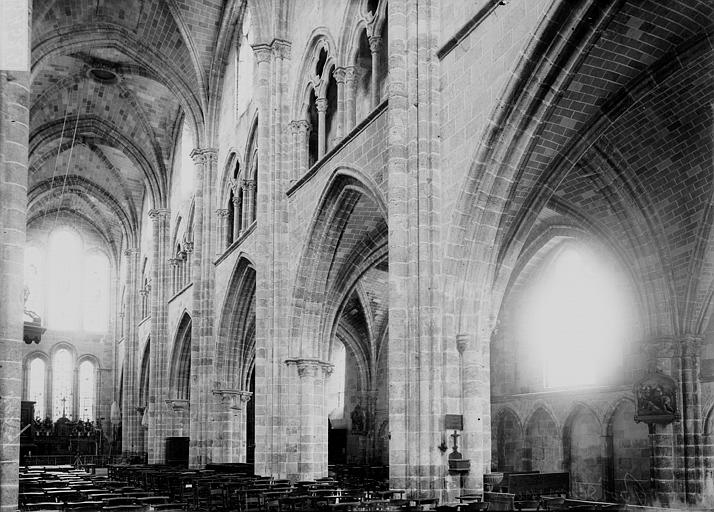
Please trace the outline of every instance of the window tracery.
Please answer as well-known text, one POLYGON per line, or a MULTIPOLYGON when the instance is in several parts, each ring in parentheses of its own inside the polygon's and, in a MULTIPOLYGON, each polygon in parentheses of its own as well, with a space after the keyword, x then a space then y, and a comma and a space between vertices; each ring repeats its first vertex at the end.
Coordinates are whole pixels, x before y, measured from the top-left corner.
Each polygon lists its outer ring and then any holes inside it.
POLYGON ((95 421, 94 409, 96 385, 96 368, 94 363, 89 360, 84 360, 79 366, 78 378, 79 382, 78 386, 79 402, 79 419, 85 421, 95 421))
POLYGON ((69 350, 65 348, 61 348, 55 352, 52 362, 52 419, 56 420, 63 417, 70 417, 72 420, 73 412, 74 390, 73 382, 74 372, 74 365, 72 355, 69 350))

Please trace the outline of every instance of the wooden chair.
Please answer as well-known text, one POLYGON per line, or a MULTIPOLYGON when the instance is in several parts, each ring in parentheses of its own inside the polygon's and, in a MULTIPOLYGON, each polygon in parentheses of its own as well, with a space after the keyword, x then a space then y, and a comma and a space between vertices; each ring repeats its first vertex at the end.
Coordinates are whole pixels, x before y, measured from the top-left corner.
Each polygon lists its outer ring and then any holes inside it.
POLYGON ((25 505, 24 509, 28 511, 45 511, 50 510, 55 511, 59 511, 63 510, 64 503, 60 502, 40 502, 36 503, 32 503, 25 505))
POLYGON ((568 510, 568 506, 565 502, 565 498, 559 497, 544 497, 543 500, 545 506, 544 510, 551 511, 568 510))
POLYGON ((65 504, 64 511, 94 511, 101 510, 103 503, 100 501, 85 501, 81 502, 69 502, 65 504))
POLYGON ((490 502, 483 502, 479 501, 477 502, 470 502, 461 506, 460 509, 461 512, 474 512, 489 511, 490 502))

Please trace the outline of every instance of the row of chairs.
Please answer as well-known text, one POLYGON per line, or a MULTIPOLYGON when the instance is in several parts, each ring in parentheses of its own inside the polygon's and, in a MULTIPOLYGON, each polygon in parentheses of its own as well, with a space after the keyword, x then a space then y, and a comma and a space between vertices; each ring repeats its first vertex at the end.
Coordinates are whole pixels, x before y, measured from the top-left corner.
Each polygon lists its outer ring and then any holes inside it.
POLYGON ((21 468, 19 487, 20 510, 25 511, 77 511, 142 512, 153 510, 178 512, 186 509, 183 503, 172 503, 167 496, 157 496, 140 488, 128 486, 123 481, 111 481, 105 476, 92 475, 84 471, 65 467, 51 466, 49 467, 29 467, 21 468))

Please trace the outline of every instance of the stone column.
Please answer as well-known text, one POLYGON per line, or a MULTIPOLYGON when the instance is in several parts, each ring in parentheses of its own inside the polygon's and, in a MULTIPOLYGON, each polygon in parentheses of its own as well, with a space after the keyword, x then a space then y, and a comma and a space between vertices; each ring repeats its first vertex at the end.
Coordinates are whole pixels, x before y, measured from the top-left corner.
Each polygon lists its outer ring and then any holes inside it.
POLYGON ((300 151, 299 142, 300 144, 298 121, 291 121, 289 125, 291 136, 292 160, 290 180, 291 184, 295 182, 299 179, 300 175, 299 171, 300 151))
POLYGON ((328 443, 327 420, 328 412, 325 407, 325 381, 334 366, 329 363, 315 359, 300 358, 285 360, 286 365, 295 367, 298 375, 297 387, 298 411, 298 416, 297 473, 289 476, 302 480, 310 480, 327 476, 327 451, 328 443))
POLYGON ((143 287, 138 292, 141 298, 140 305, 140 315, 139 322, 148 316, 147 309, 147 305, 148 297, 150 290, 150 285, 147 285, 147 287, 143 287))
POLYGON ((251 225, 254 219, 252 218, 253 206, 255 199, 255 180, 249 179, 242 179, 241 184, 243 191, 243 207, 242 218, 243 232, 245 232, 251 225))
POLYGON ((296 121, 298 133, 297 134, 297 174, 296 179, 298 180, 306 174, 309 168, 309 153, 308 149, 311 126, 309 122, 305 120, 296 121))
POLYGON ((344 112, 343 129, 345 134, 349 133, 356 125, 356 91, 357 69, 355 66, 345 67, 344 84, 344 112))
POLYGON ((215 313, 213 309, 215 280, 215 268, 213 262, 215 251, 215 238, 212 224, 213 198, 217 158, 217 151, 212 148, 196 148, 191 153, 196 169, 195 182, 196 186, 193 264, 195 268, 193 283, 193 299, 191 368, 190 427, 189 465, 194 468, 203 466, 211 461, 211 409, 212 405, 211 386, 214 350, 213 329, 215 313))
POLYGON ((217 223, 217 238, 218 242, 216 245, 216 256, 220 256, 228 246, 227 242, 227 218, 229 213, 229 209, 216 209, 217 223))
POLYGON ((0 56, 0 199, 0 271, 0 377, 0 511, 15 511, 18 507, 18 480, 22 359, 21 349, 23 336, 23 295, 24 255, 26 223, 27 183, 29 128, 29 24, 31 4, 28 0, 12 0, 3 3, 3 13, 11 18, 3 20, 3 27, 16 27, 28 38, 15 40, 0 36, 0 44, 5 45, 0 56))
POLYGON ((242 229, 242 217, 243 219, 242 210, 242 202, 243 202, 239 194, 240 190, 240 184, 236 182, 233 186, 233 196, 232 200, 233 212, 233 241, 235 242, 240 236, 242 229))
POLYGON ((214 389, 212 393, 219 398, 222 408, 217 421, 217 434, 214 440, 213 449, 213 462, 246 462, 246 404, 252 398, 252 393, 244 390, 226 389, 214 389))
POLYGON ((681 423, 683 430, 685 465, 686 495, 687 503, 694 505, 698 503, 702 495, 704 486, 703 465, 703 438, 701 400, 701 389, 699 377, 700 367, 702 338, 698 336, 685 336, 680 340, 682 395, 682 419, 681 423))
MULTIPOLYGON (((389 70, 395 74, 389 90, 388 143, 389 290, 389 369, 390 487, 411 489, 413 495, 446 498, 445 488, 448 469, 437 446, 442 442, 445 408, 443 355, 449 348, 442 334, 443 308, 441 245, 441 184, 439 135, 439 109, 438 34, 426 28, 438 25, 438 9, 435 0, 392 0, 388 4, 392 54, 401 56, 389 70)), ((480 472, 481 462, 473 459, 471 473, 480 472)))
POLYGON ((257 223, 255 235, 256 261, 255 407, 256 423, 255 473, 278 476, 286 475, 286 424, 291 420, 284 415, 288 391, 284 377, 287 369, 284 364, 290 339, 288 303, 290 281, 287 262, 291 259, 286 219, 288 214, 287 189, 289 185, 289 134, 284 130, 289 122, 289 107, 290 46, 288 42, 275 39, 271 44, 254 46, 257 65, 258 84, 256 91, 256 101, 259 115, 257 172, 251 171, 250 176, 256 179, 256 204, 257 223))
MULTIPOLYGON (((685 496, 684 460, 679 451, 676 440, 680 427, 674 423, 663 425, 649 424, 651 486, 655 497, 662 506, 669 506, 685 496)), ((673 338, 661 338, 649 342, 645 348, 648 353, 648 372, 661 372, 672 377, 678 381, 679 366, 678 349, 676 342, 673 338)))
POLYGON ((170 291, 169 295, 173 295, 177 293, 181 286, 179 275, 179 267, 180 259, 171 257, 168 261, 171 271, 171 276, 170 285, 169 289, 170 291))
POLYGON ((335 118, 337 122, 337 139, 340 140, 345 136, 345 83, 346 71, 344 67, 334 69, 333 73, 337 86, 337 112, 335 118))
POLYGON ((269 203, 272 198, 271 193, 272 172, 269 146, 274 143, 271 137, 272 100, 271 87, 272 49, 267 45, 253 46, 256 62, 257 88, 255 92, 259 118, 258 133, 258 171, 255 177, 259 180, 260 194, 265 200, 258 201, 257 215, 259 219, 256 240, 258 259, 256 263, 256 343, 255 373, 256 377, 255 412, 256 419, 255 434, 256 443, 255 458, 255 474, 270 475, 279 474, 281 460, 277 453, 285 451, 279 427, 279 414, 280 400, 276 392, 279 384, 272 355, 273 349, 273 338, 270 334, 273 328, 274 306, 275 296, 271 277, 273 266, 273 239, 272 213, 269 203))
POLYGON ((316 107, 318 115, 318 161, 325 155, 326 149, 326 121, 327 99, 321 97, 316 100, 316 107))
POLYGON ((371 55, 371 106, 373 109, 378 105, 380 98, 378 75, 380 67, 380 62, 383 42, 381 37, 375 36, 371 36, 369 39, 369 43, 371 55))
POLYGON ((168 310, 167 306, 168 294, 170 287, 167 260, 167 256, 170 237, 169 230, 169 209, 157 208, 149 211, 153 229, 152 282, 150 294, 151 322, 151 340, 149 386, 149 402, 150 410, 148 440, 149 463, 163 463, 165 459, 165 411, 164 400, 168 392, 167 378, 168 364, 167 352, 168 348, 168 310))
POLYGON ((185 250, 184 271, 183 283, 187 285, 192 282, 193 276, 193 261, 192 257, 193 249, 194 244, 192 240, 185 240, 184 243, 185 250))
POLYGON ((138 358, 140 357, 136 329, 137 323, 138 293, 139 250, 135 248, 128 248, 124 253, 126 260, 125 301, 126 301, 124 317, 124 347, 125 345, 123 372, 123 398, 121 406, 122 420, 122 450, 125 454, 139 452, 143 443, 140 440, 140 424, 141 418, 136 409, 139 405, 139 385, 138 358))
POLYGON ((490 387, 489 344, 486 337, 473 336, 467 333, 458 333, 456 337, 456 346, 459 356, 461 372, 461 379, 462 407, 460 413, 464 415, 464 428, 460 443, 461 451, 464 457, 471 460, 472 470, 465 478, 463 492, 479 492, 483 490, 482 473, 490 472, 490 453, 490 444, 484 441, 490 441, 490 387))

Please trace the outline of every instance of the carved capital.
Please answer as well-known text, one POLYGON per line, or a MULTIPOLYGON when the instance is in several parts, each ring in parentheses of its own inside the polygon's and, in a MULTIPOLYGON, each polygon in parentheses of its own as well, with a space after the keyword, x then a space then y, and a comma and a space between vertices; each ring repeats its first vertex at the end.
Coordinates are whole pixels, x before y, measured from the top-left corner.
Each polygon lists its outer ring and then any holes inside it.
POLYGON ((124 250, 124 255, 128 257, 130 257, 138 255, 140 252, 138 248, 135 248, 131 247, 133 248, 128 248, 124 250))
POLYGON ((151 220, 155 221, 168 218, 170 214, 170 210, 165 208, 157 208, 149 210, 148 214, 151 220))
POLYGON ((217 149, 213 148, 195 148, 190 152, 190 157, 196 165, 201 165, 203 164, 217 161, 217 149))
POLYGON ((687 335, 682 337, 680 341, 680 352, 682 356, 687 357, 698 357, 701 355, 701 351, 703 339, 701 336, 693 335, 687 335))
POLYGON ((335 366, 327 362, 316 359, 303 358, 299 359, 289 359, 284 362, 287 366, 294 365, 297 367, 298 375, 302 378, 310 377, 317 378, 322 376, 326 377, 330 375, 335 366))
POLYGON ((217 209, 216 211, 216 215, 220 218, 224 218, 228 216, 229 214, 229 210, 227 209, 217 209))
POLYGON ((191 253, 193 252, 194 242, 189 240, 185 240, 184 243, 184 245, 186 253, 191 253))
POLYGON ((254 189, 255 185, 255 180, 249 179, 241 179, 241 187, 242 187, 244 191, 248 192, 254 189))
POLYGON ((252 392, 243 390, 227 389, 213 389, 212 393, 220 398, 222 404, 227 405, 231 410, 238 411, 243 409, 243 404, 247 403, 252 398, 253 394, 252 392))
POLYGON ((311 124, 306 120, 296 120, 298 121, 293 121, 295 124, 297 128, 299 133, 308 134, 311 130, 311 124))
POLYGON ((377 36, 370 36, 369 38, 369 42, 370 50, 373 55, 377 54, 381 51, 383 44, 383 40, 381 37, 377 36))
POLYGON ((354 66, 349 66, 344 68, 345 78, 345 82, 347 83, 351 83, 355 81, 355 80, 358 76, 358 71, 356 67, 354 66))
POLYGON ((460 333, 456 335, 456 346, 459 353, 463 354, 470 345, 471 343, 471 335, 466 333, 460 333))
POLYGON ((255 59, 258 64, 262 63, 269 62, 271 58, 273 53, 272 49, 269 45, 265 44, 259 44, 255 45, 252 45, 252 47, 255 59))
POLYGON ((344 67, 335 68, 333 72, 333 76, 338 84, 342 84, 345 82, 346 74, 346 70, 344 67))
POLYGON ((289 59, 291 52, 291 43, 285 40, 275 39, 271 44, 273 54, 275 57, 283 59, 289 59))
POLYGON ((316 101, 316 108, 319 113, 323 113, 326 112, 328 103, 326 98, 318 98, 316 101))
POLYGON ((179 258, 173 257, 174 258, 169 258, 168 261, 172 266, 177 267, 179 264, 181 260, 179 258))

